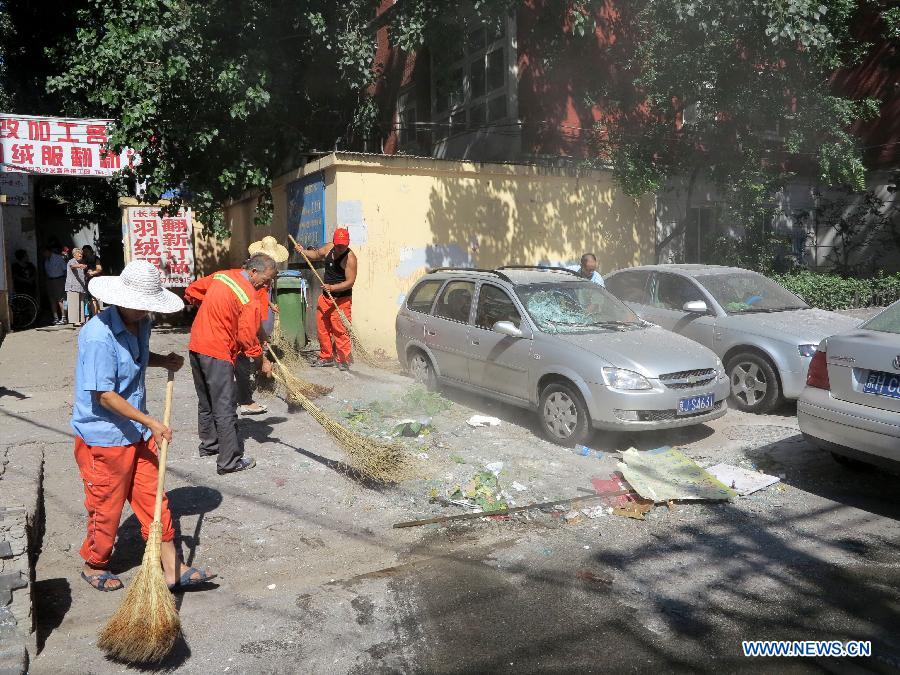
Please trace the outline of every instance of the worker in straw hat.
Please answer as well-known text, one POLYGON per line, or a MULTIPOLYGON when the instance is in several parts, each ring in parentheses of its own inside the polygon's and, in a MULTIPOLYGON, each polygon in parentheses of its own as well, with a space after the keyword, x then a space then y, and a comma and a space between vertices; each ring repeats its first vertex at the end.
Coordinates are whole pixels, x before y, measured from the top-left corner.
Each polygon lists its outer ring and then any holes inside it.
MULTIPOLYGON (((253 400, 254 382, 254 376, 258 374, 260 367, 260 361, 249 356, 242 352, 235 361, 235 374, 237 390, 237 401, 241 415, 259 415, 269 412, 265 406, 253 400)), ((266 255, 277 264, 285 263, 289 257, 288 249, 282 245, 272 236, 266 236, 262 240, 249 244, 248 251, 250 256, 258 254, 266 255)), ((264 286, 257 290, 260 313, 260 324, 259 341, 265 345, 269 338, 274 322, 274 313, 270 300, 270 289, 264 286)))
MULTIPOLYGON (((147 413, 145 377, 148 365, 178 371, 184 363, 183 357, 173 353, 162 355, 150 351, 151 313, 174 313, 185 306, 178 296, 162 287, 159 270, 149 262, 138 260, 128 264, 120 276, 97 277, 89 282, 90 293, 108 306, 84 325, 78 337, 74 407, 71 424, 76 434, 75 457, 83 481, 88 519, 87 534, 80 551, 85 563, 81 576, 99 591, 113 591, 122 588, 122 581, 107 569, 125 501, 129 502, 140 523, 144 538, 153 519, 158 473, 157 447, 166 439, 171 440, 172 430, 147 413)), ((201 584, 215 576, 206 571, 185 567, 176 551, 171 515, 164 495, 161 518, 162 528, 161 561, 167 583, 173 588, 201 584)))
MULTIPOLYGON (((313 367, 330 367, 336 365, 339 370, 350 371, 351 339, 349 332, 335 306, 339 306, 347 320, 351 321, 352 291, 357 275, 357 257, 349 247, 350 243, 349 229, 337 228, 334 233, 332 242, 318 249, 312 248, 303 250, 304 255, 311 261, 324 261, 323 292, 318 301, 316 314, 320 353, 313 367), (334 303, 326 296, 325 290, 334 298, 334 303)), ((301 251, 298 244, 297 251, 301 251)))

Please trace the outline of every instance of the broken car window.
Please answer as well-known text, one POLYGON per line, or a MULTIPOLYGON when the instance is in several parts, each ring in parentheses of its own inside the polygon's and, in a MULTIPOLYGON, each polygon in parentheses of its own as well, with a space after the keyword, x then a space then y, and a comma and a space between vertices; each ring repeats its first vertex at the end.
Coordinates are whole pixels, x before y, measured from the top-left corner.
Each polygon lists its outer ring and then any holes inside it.
POLYGON ((516 292, 540 330, 550 333, 571 333, 595 330, 621 330, 644 325, 635 313, 597 283, 575 282, 530 284, 516 287, 516 292))

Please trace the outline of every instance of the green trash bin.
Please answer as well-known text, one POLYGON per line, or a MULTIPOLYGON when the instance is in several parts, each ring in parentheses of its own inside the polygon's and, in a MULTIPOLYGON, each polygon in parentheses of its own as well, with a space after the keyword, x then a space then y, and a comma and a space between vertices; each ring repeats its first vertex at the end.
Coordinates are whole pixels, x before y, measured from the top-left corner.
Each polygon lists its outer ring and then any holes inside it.
POLYGON ((276 279, 275 298, 279 311, 280 332, 283 338, 297 350, 303 349, 307 343, 306 328, 305 330, 307 309, 306 294, 306 283, 304 279, 294 276, 280 276, 276 279))

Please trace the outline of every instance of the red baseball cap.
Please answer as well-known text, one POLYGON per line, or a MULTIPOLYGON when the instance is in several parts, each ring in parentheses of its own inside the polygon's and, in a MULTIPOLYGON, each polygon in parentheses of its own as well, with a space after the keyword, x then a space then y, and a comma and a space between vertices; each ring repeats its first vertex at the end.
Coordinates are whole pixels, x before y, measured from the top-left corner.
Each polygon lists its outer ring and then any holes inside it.
POLYGON ((338 245, 345 245, 345 246, 350 244, 350 239, 349 230, 345 228, 337 228, 334 233, 333 238, 333 244, 338 245))

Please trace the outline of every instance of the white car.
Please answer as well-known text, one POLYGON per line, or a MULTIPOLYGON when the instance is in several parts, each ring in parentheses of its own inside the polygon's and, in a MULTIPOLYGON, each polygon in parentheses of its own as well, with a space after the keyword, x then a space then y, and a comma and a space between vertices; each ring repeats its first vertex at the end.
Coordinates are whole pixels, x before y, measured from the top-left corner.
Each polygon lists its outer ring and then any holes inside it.
POLYGON ((813 444, 832 453, 838 461, 855 460, 896 468, 900 467, 900 302, 897 302, 856 329, 830 337, 822 341, 809 367, 807 384, 798 402, 798 419, 801 432, 813 444))

